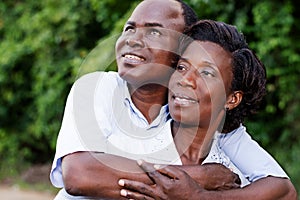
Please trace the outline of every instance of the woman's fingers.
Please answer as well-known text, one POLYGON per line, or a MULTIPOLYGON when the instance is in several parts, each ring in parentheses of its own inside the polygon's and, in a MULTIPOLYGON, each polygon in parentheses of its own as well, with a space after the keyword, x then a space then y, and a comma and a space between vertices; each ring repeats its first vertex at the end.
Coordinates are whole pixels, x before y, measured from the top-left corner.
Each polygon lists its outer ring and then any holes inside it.
POLYGON ((150 198, 149 196, 153 196, 155 192, 153 187, 148 185, 141 182, 124 179, 120 179, 118 182, 118 184, 127 189, 122 189, 121 191, 121 195, 130 198, 135 198, 133 199, 140 198, 146 196, 150 198), (136 191, 138 192, 133 192, 136 191))
MULTIPOLYGON (((163 181, 166 181, 170 179, 175 180, 177 180, 185 174, 185 172, 179 169, 175 166, 169 165, 159 165, 155 164, 155 165, 148 163, 144 161, 138 161, 139 166, 146 172, 151 174, 150 175, 155 179, 157 179, 157 178, 163 181), (164 176, 161 176, 162 175, 164 176)), ((156 180, 155 182, 157 183, 156 180)))
POLYGON ((170 178, 165 176, 166 175, 161 174, 160 172, 155 169, 158 168, 157 165, 154 165, 150 163, 140 160, 139 159, 138 164, 144 171, 145 171, 155 184, 162 185, 164 185, 165 182, 170 180, 170 178))
POLYGON ((157 170, 157 171, 165 176, 169 177, 171 179, 175 180, 179 180, 180 178, 181 177, 186 173, 175 166, 170 166, 172 165, 166 166, 156 166, 158 165, 154 166, 157 170))
POLYGON ((175 166, 161 166, 139 161, 140 166, 148 175, 154 182, 155 184, 151 186, 141 182, 131 180, 123 179, 119 180, 119 185, 123 187, 120 193, 123 197, 135 199, 147 199, 151 200, 154 199, 183 199, 195 191, 200 191, 199 185, 185 172, 179 169, 175 166))
POLYGON ((140 193, 131 191, 125 189, 121 189, 120 194, 120 195, 129 199, 140 200, 154 200, 154 198, 150 197, 140 193))

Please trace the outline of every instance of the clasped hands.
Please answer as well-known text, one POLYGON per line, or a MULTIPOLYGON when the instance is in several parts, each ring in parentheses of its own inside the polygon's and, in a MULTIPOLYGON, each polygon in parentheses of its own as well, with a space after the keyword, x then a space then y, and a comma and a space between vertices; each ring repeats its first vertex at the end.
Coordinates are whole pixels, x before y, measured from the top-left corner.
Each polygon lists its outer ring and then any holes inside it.
POLYGON ((198 165, 193 166, 196 171, 197 167, 204 167, 206 172, 202 175, 201 180, 196 178, 193 179, 188 173, 184 171, 178 166, 170 166, 156 165, 140 160, 139 159, 138 164, 154 183, 150 185, 141 182, 125 179, 120 179, 118 183, 122 188, 120 192, 121 196, 131 199, 143 200, 164 199, 200 199, 200 193, 202 197, 206 194, 208 195, 209 191, 214 190, 226 190, 240 187, 241 182, 238 176, 229 169, 220 164, 214 163, 208 163, 200 166, 198 165))

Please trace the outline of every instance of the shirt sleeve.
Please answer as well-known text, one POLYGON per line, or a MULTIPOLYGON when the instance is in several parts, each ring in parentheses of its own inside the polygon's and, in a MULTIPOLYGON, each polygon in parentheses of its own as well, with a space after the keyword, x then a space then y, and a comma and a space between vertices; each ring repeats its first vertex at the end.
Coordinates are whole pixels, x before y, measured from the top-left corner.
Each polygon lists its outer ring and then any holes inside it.
POLYGON ((89 151, 106 152, 106 138, 101 132, 94 114, 94 95, 97 84, 98 74, 95 73, 90 75, 85 76, 74 83, 74 84, 68 96, 65 108, 61 127, 58 135, 56 147, 56 151, 54 159, 52 164, 52 168, 50 174, 50 179, 52 184, 56 187, 63 187, 62 171, 61 166, 61 161, 62 157, 75 152, 85 151, 89 151))
POLYGON ((236 174, 240 177, 241 183, 241 185, 239 186, 243 187, 249 184, 250 182, 232 162, 230 159, 218 145, 219 135, 219 133, 216 133, 216 134, 214 137, 212 145, 209 153, 205 160, 202 163, 202 164, 207 163, 219 163, 230 169, 236 174))
POLYGON ((269 176, 288 178, 287 174, 285 172, 272 156, 265 150, 254 140, 251 137, 246 131, 246 129, 244 126, 240 126, 239 128, 227 134, 221 134, 219 142, 220 147, 235 165, 244 175, 251 183, 259 179, 269 176))

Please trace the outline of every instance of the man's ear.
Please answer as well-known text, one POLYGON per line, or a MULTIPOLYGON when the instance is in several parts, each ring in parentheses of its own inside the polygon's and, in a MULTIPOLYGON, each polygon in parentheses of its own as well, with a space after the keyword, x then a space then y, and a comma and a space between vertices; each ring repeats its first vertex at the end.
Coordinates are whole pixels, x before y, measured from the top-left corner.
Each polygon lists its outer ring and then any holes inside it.
POLYGON ((233 93, 228 96, 227 101, 225 106, 226 110, 231 110, 235 108, 241 103, 243 96, 243 92, 241 91, 234 91, 233 93))

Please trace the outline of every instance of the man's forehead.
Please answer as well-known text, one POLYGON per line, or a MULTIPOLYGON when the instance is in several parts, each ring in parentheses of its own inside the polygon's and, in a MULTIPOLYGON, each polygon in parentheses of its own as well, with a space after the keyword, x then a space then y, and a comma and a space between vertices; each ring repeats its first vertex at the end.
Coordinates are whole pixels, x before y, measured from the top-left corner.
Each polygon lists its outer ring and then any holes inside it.
POLYGON ((133 12, 131 16, 128 21, 133 22, 138 26, 142 26, 154 24, 158 25, 162 27, 169 28, 174 25, 178 24, 182 22, 181 18, 183 19, 182 11, 181 6, 177 1, 171 0, 166 0, 162 1, 156 0, 145 0, 139 4, 133 12))

